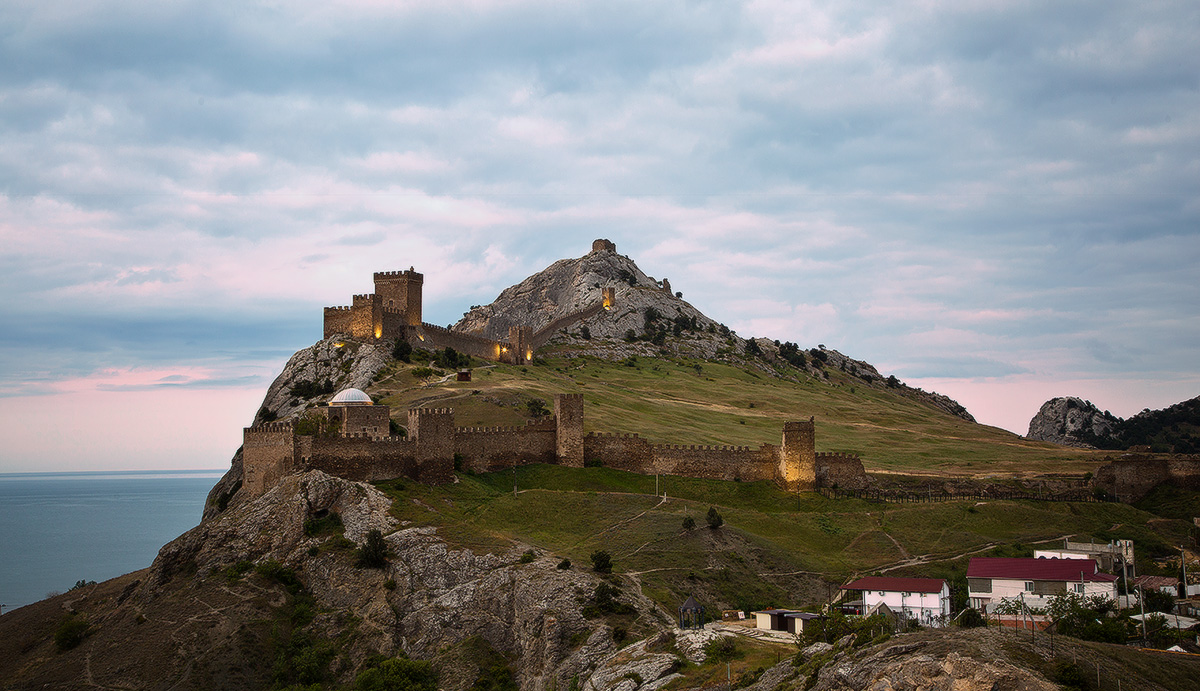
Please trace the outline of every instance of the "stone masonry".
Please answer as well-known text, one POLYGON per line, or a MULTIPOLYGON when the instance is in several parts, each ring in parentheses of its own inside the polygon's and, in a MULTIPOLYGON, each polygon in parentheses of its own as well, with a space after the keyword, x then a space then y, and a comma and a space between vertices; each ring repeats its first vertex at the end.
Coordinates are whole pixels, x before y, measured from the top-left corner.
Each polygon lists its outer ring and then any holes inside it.
POLYGON ((711 479, 751 481, 771 480, 790 491, 803 491, 825 486, 861 489, 868 482, 860 460, 853 455, 815 453, 815 420, 785 423, 781 445, 764 444, 759 447, 654 444, 636 435, 583 433, 584 405, 580 394, 560 394, 555 397, 555 415, 519 427, 455 428, 452 409, 410 409, 408 438, 385 436, 377 431, 387 429, 388 407, 377 405, 336 411, 333 406, 323 410, 328 417, 352 415, 354 424, 342 427, 337 434, 298 435, 295 421, 270 423, 244 429, 244 486, 251 496, 261 495, 288 474, 315 469, 352 480, 375 481, 405 477, 428 484, 451 483, 456 465, 473 472, 489 472, 537 462, 577 467, 599 465, 644 474, 664 474, 711 479))

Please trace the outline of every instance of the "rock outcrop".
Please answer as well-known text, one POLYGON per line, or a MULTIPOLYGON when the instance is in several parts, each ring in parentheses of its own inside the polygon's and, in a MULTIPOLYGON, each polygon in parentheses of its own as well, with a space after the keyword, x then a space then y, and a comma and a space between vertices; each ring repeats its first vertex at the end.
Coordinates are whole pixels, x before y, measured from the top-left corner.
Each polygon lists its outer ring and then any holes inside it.
POLYGON ((1119 420, 1110 414, 1101 411, 1090 402, 1074 397, 1058 397, 1050 400, 1043 404, 1036 415, 1031 419, 1026 437, 1031 440, 1048 442, 1080 448, 1095 448, 1086 441, 1090 437, 1106 437, 1114 428, 1119 420))

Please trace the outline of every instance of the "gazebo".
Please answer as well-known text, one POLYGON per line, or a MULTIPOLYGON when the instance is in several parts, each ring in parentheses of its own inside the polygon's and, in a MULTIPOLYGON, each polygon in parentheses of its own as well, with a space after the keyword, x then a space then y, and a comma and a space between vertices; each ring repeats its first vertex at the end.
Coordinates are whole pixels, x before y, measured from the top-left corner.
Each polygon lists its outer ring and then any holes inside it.
POLYGON ((704 608, 697 603, 690 594, 686 601, 679 609, 679 626, 682 629, 697 628, 703 628, 704 624, 704 608))

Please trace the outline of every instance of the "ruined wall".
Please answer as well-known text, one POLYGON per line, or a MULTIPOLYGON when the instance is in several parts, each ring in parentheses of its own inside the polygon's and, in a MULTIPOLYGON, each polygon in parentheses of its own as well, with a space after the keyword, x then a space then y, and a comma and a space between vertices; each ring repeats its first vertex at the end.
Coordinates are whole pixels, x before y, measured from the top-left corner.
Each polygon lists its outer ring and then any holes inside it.
POLYGON ((451 331, 443 327, 426 323, 421 325, 419 330, 412 329, 408 338, 409 343, 416 347, 431 349, 442 349, 449 347, 457 351, 471 356, 494 361, 502 361, 502 351, 507 345, 483 337, 451 331))
POLYGON ((1117 459, 1098 468, 1093 479, 1094 485, 1112 494, 1124 502, 1138 501, 1157 485, 1166 482, 1191 490, 1200 490, 1200 458, 1188 456, 1167 458, 1157 457, 1137 457, 1117 459))
POLYGON ((554 420, 546 421, 533 421, 522 427, 460 428, 454 431, 454 452, 462 457, 463 468, 475 472, 487 472, 536 463, 555 464, 556 426, 554 420))
POLYGON ((348 306, 342 306, 338 307, 324 307, 324 317, 323 338, 326 339, 338 334, 349 334, 351 330, 351 322, 352 308, 348 306))
POLYGON ((558 330, 566 327, 593 316, 606 309, 603 300, 587 308, 564 316, 554 320, 533 334, 530 339, 530 346, 535 349, 545 344, 558 330))
POLYGON ((305 469, 318 469, 324 472, 351 480, 369 482, 404 477, 420 479, 417 467, 418 448, 415 442, 399 437, 385 437, 377 439, 366 436, 340 437, 324 437, 302 436, 296 438, 300 459, 300 466, 305 469))
POLYGON ((281 478, 297 470, 297 456, 295 446, 294 427, 291 421, 270 423, 250 428, 243 428, 243 486, 251 496, 259 496, 275 485, 281 478))
POLYGON ((654 472, 648 469, 652 467, 652 444, 636 434, 629 435, 619 434, 588 433, 584 438, 584 457, 585 465, 596 465, 634 472, 654 472))
POLYGON ((571 467, 584 467, 583 421, 584 405, 582 394, 560 394, 555 396, 556 448, 555 455, 559 464, 571 467))
POLYGON ((732 481, 738 480, 742 481, 775 480, 778 460, 778 446, 764 445, 758 449, 742 446, 653 445, 650 468, 633 472, 656 473, 710 479, 732 481))
POLYGON ((616 252, 616 245, 607 239, 595 239, 592 245, 592 251, 607 251, 616 252))
POLYGON ((819 453, 815 455, 815 487, 836 487, 842 489, 864 489, 868 486, 867 478, 862 462, 857 456, 847 454, 819 453))

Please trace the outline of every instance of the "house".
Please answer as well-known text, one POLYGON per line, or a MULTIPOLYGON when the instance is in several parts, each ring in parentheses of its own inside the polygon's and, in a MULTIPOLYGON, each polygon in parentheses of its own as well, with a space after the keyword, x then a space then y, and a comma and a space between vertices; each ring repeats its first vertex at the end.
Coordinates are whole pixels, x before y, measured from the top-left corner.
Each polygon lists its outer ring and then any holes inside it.
POLYGON ((1164 593, 1169 594, 1174 597, 1178 595, 1179 579, 1164 576, 1142 575, 1133 579, 1133 585, 1144 590, 1157 590, 1164 593))
POLYGON ((803 634, 807 625, 814 620, 822 618, 820 614, 784 609, 770 609, 753 612, 756 620, 756 628, 762 630, 785 632, 795 634, 803 634))
POLYGON ((1095 559, 1100 569, 1109 573, 1116 573, 1135 567, 1134 556, 1134 545, 1132 540, 1117 540, 1106 543, 1073 542, 1068 538, 1064 538, 1062 547, 1035 550, 1033 558, 1085 559, 1095 559))
POLYGON ((882 605, 902 619, 913 619, 926 626, 941 626, 950 616, 950 596, 948 584, 944 579, 886 577, 873 576, 859 579, 841 586, 841 590, 861 592, 861 611, 870 612, 882 605))
POLYGON ((1020 558, 971 558, 968 567, 967 579, 971 606, 982 611, 990 611, 1000 602, 1008 600, 1020 600, 1032 608, 1046 607, 1051 596, 1068 591, 1085 596, 1102 596, 1113 600, 1117 598, 1117 577, 1100 572, 1096 561, 1092 559, 1020 558))

